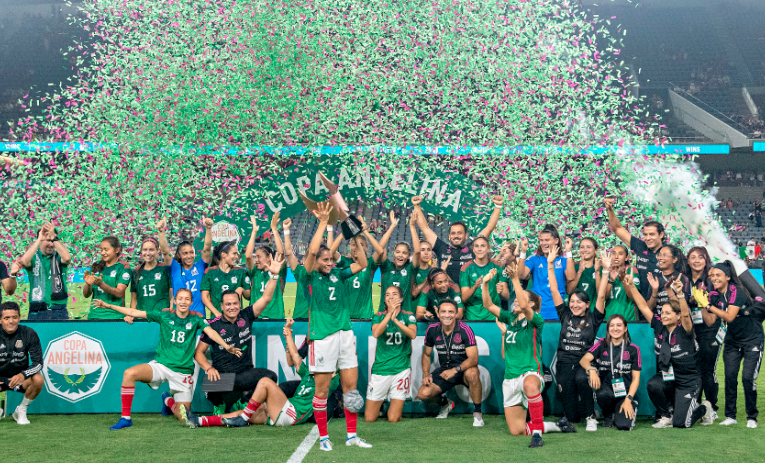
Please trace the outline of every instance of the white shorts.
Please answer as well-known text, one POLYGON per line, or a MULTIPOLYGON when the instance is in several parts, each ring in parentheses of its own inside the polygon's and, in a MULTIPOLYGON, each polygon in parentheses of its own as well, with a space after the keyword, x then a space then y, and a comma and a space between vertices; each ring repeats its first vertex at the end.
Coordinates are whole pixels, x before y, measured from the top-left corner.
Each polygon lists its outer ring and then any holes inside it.
POLYGON ((337 332, 321 340, 314 340, 309 343, 308 364, 310 373, 333 373, 337 370, 356 368, 358 365, 355 336, 351 330, 347 330, 337 332))
POLYGON ((395 375, 381 375, 371 374, 368 385, 366 399, 373 401, 384 401, 388 397, 392 400, 406 400, 411 398, 411 367, 395 375))
POLYGON ((540 381, 540 391, 543 390, 544 384, 544 378, 536 372, 531 371, 512 379, 505 379, 502 386, 503 396, 503 404, 505 408, 521 405, 525 408, 528 408, 528 401, 523 391, 523 383, 526 377, 531 376, 537 377, 540 381))
POLYGON ((194 379, 193 374, 183 374, 173 371, 164 365, 153 360, 148 363, 151 367, 153 372, 151 383, 148 385, 154 389, 158 389, 161 384, 168 382, 170 391, 176 402, 191 403, 193 396, 193 389, 194 379))
POLYGON ((294 426, 296 421, 296 409, 288 399, 279 414, 275 423, 269 417, 267 421, 267 425, 281 427, 294 426))

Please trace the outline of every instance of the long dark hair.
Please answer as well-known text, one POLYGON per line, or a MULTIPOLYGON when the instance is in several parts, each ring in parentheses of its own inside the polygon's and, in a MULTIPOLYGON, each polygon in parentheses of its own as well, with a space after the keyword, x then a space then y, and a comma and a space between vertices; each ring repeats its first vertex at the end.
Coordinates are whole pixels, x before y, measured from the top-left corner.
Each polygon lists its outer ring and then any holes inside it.
POLYGON ((743 290, 749 299, 748 303, 750 303, 753 299, 752 295, 746 287, 742 283, 736 272, 735 268, 733 264, 730 260, 725 260, 722 264, 727 266, 729 270, 730 279, 729 284, 734 284, 737 290, 743 290))
POLYGON ((665 244, 661 247, 670 249, 673 257, 677 259, 673 266, 675 272, 679 272, 681 274, 687 274, 687 264, 685 255, 682 250, 678 247, 671 244, 665 244))
POLYGON ((177 245, 175 253, 174 258, 179 264, 182 264, 181 251, 181 249, 185 246, 191 246, 193 250, 193 243, 187 240, 183 240, 177 245))
MULTIPOLYGON (((711 259, 708 252, 704 247, 698 246, 690 249, 687 254, 686 261, 689 262, 691 254, 695 252, 699 253, 703 257, 705 261, 705 266, 702 272, 701 280, 705 282, 708 277, 709 271, 712 268, 711 259)), ((692 270, 688 264, 686 275, 691 283, 693 284, 692 270)))
MULTIPOLYGON (((552 224, 546 224, 543 228, 539 233, 540 235, 544 233, 551 234, 553 238, 559 240, 557 245, 560 249, 562 242, 558 230, 556 226, 552 224)), ((544 253, 540 244, 536 251, 536 256, 543 256, 544 253)))
MULTIPOLYGON (((118 259, 122 254, 123 250, 120 241, 117 237, 113 236, 108 236, 103 238, 101 242, 108 242, 117 252, 118 259)), ((91 271, 94 273, 101 273, 106 267, 106 262, 102 259, 96 263, 92 265, 91 271)))
POLYGON ((211 264, 211 266, 215 266, 219 265, 221 257, 223 252, 227 250, 230 246, 235 245, 235 241, 225 241, 217 244, 213 250, 211 264))
POLYGON ((605 340, 606 346, 610 345, 612 338, 609 332, 610 323, 616 319, 621 319, 621 320, 625 326, 625 332, 623 336, 624 341, 628 344, 632 343, 631 342, 631 338, 629 333, 626 319, 623 315, 619 314, 613 314, 608 318, 606 325, 606 333, 605 340))
MULTIPOLYGON (((585 237, 581 239, 580 244, 585 241, 589 241, 591 242, 593 246, 595 251, 595 255, 593 257, 594 260, 596 260, 598 256, 597 257, 597 252, 599 248, 599 245, 595 238, 591 237, 585 237)), ((581 254, 580 256, 580 262, 582 259, 581 254)))
MULTIPOLYGON (((148 236, 144 236, 141 240, 141 246, 139 250, 142 250, 143 245, 147 242, 152 242, 156 247, 159 252, 159 246, 158 241, 154 237, 148 236)), ((138 281, 145 266, 146 262, 141 259, 139 264, 134 271, 134 276, 136 281, 138 281)), ((157 261, 157 265, 159 265, 159 261, 157 261)))
POLYGON ((582 302, 589 305, 591 302, 591 300, 588 294, 583 291, 579 290, 575 290, 570 296, 575 296, 582 302))

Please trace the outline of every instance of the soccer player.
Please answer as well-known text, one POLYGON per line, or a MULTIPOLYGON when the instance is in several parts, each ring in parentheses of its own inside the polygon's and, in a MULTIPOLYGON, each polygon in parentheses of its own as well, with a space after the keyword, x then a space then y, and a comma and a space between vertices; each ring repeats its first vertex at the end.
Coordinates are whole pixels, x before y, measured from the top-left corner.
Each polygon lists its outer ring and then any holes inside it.
MULTIPOLYGON (((392 285, 400 287, 403 293, 403 305, 402 309, 409 312, 413 312, 412 307, 412 289, 415 270, 419 265, 420 260, 419 255, 419 251, 420 245, 418 236, 415 234, 411 236, 413 245, 403 242, 398 243, 394 249, 393 260, 389 262, 387 252, 384 248, 382 254, 375 254, 376 258, 375 262, 380 270, 381 276, 381 288, 386 288, 392 285), (412 249, 416 250, 412 256, 412 249)), ((418 218, 416 209, 410 217, 410 224, 418 218)), ((384 294, 381 294, 381 298, 379 307, 384 307, 384 294)), ((398 221, 392 221, 389 232, 397 225, 398 221)), ((384 236, 379 246, 384 247, 387 241, 384 236)), ((395 217, 391 212, 391 218, 395 217)))
POLYGON ((659 349, 657 374, 647 382, 648 395, 661 418, 652 426, 658 428, 676 427, 681 428, 690 428, 698 419, 710 420, 713 409, 710 403, 705 400, 699 406, 698 397, 701 387, 701 377, 696 366, 696 355, 697 347, 693 332, 693 326, 683 290, 683 282, 679 280, 667 282, 668 302, 662 306, 660 317, 654 313, 635 286, 630 276, 622 280, 625 290, 632 292, 633 299, 646 320, 650 322, 655 334, 655 342, 659 349), (674 412, 670 413, 670 400, 674 395, 674 412))
MULTIPOLYGON (((362 220, 362 233, 352 238, 349 242, 351 253, 351 258, 338 255, 337 264, 340 268, 348 267, 355 261, 359 259, 367 259, 367 265, 364 269, 346 281, 348 298, 349 312, 351 319, 371 319, 374 311, 372 300, 372 282, 375 269, 375 260, 385 252, 380 243, 369 233, 366 223, 362 220), (373 256, 368 257, 368 243, 372 243, 374 251, 373 256)), ((337 240, 341 239, 342 235, 338 235, 337 240)))
POLYGON ((119 421, 109 429, 118 430, 132 426, 131 411, 136 382, 142 382, 156 390, 163 382, 168 382, 173 397, 163 397, 163 405, 169 407, 179 420, 184 420, 176 404, 182 404, 189 408, 192 400, 194 377, 194 364, 193 359, 197 331, 200 330, 232 355, 242 355, 241 350, 228 344, 208 325, 206 320, 198 315, 188 312, 192 302, 192 296, 189 290, 181 289, 176 294, 176 310, 147 312, 110 304, 102 300, 95 301, 99 308, 114 311, 137 318, 143 318, 160 325, 160 339, 155 359, 147 364, 140 364, 125 370, 121 389, 122 415, 119 421))
MULTIPOLYGON (((606 336, 604 340, 597 340, 580 361, 581 366, 587 371, 591 387, 595 391, 598 403, 604 416, 603 426, 607 428, 615 427, 619 430, 630 430, 634 427, 637 410, 637 402, 634 398, 638 388, 642 363, 638 345, 632 344, 626 321, 622 315, 616 314, 608 318, 606 336), (593 361, 597 362, 597 367, 592 366, 593 361)), ((600 283, 604 289, 607 284, 600 283)))
MULTIPOLYGON (((425 240, 420 240, 420 265, 415 269, 416 271, 414 281, 414 285, 412 289, 412 297, 416 300, 427 287, 428 281, 428 274, 432 268, 437 268, 437 265, 431 245, 425 240)), ((413 236, 417 231, 413 228, 414 224, 410 222, 411 232, 413 236)), ((450 257, 444 262, 444 263, 447 268, 450 257)))
POLYGON ((490 296, 495 305, 501 305, 500 297, 496 290, 501 277, 501 267, 489 259, 490 244, 488 240, 480 235, 472 243, 473 252, 475 259, 463 265, 460 272, 461 297, 465 305, 465 320, 493 320, 494 316, 483 308, 481 289, 483 277, 493 270, 497 270, 493 281, 489 285, 490 296))
POLYGON ((338 369, 344 395, 344 410, 346 418, 347 434, 346 445, 367 448, 372 446, 356 435, 357 413, 363 406, 363 399, 356 388, 358 373, 358 360, 356 356, 355 339, 352 331, 346 300, 347 296, 344 282, 365 268, 368 260, 360 258, 349 267, 341 269, 333 266, 334 250, 321 247, 322 238, 329 219, 332 206, 327 203, 320 203, 317 211, 312 211, 320 222, 316 232, 310 244, 305 263, 306 274, 302 279, 301 283, 311 288, 311 297, 309 309, 309 371, 315 375, 316 388, 313 400, 314 415, 318 426, 320 439, 320 450, 331 451, 332 447, 327 430, 327 398, 329 394, 332 377, 338 369))
MULTIPOLYGON (((295 344, 291 327, 295 320, 288 318, 283 330, 287 348, 287 354, 298 374, 302 378, 295 394, 291 398, 287 397, 276 382, 268 378, 262 379, 258 384, 244 410, 234 412, 221 416, 200 417, 188 411, 185 407, 181 406, 181 413, 185 413, 187 425, 191 428, 215 426, 240 427, 250 424, 267 424, 271 426, 292 426, 305 423, 312 417, 314 412, 312 400, 315 388, 314 376, 310 374, 301 357, 295 344)), ((334 374, 329 387, 333 390, 338 387, 340 381, 338 375, 334 374)))
POLYGON ((227 290, 222 294, 222 316, 209 321, 210 328, 217 332, 224 341, 242 350, 246 355, 232 355, 223 349, 212 346, 212 364, 207 360, 206 353, 213 343, 208 335, 203 333, 196 347, 194 357, 201 370, 205 372, 209 381, 218 381, 221 373, 235 373, 233 392, 208 392, 207 397, 214 406, 217 414, 222 414, 242 397, 242 392, 253 390, 261 379, 267 377, 277 381, 277 375, 268 369, 254 368, 251 352, 253 352, 252 339, 252 324, 267 307, 278 288, 279 274, 284 263, 274 259, 270 262, 270 278, 261 297, 245 309, 241 309, 241 297, 235 291, 227 290))
POLYGON ((166 223, 164 219, 157 223, 159 245, 167 266, 169 261, 171 278, 174 298, 179 289, 186 289, 192 292, 193 302, 190 311, 204 317, 206 311, 201 295, 201 285, 204 273, 211 261, 212 241, 212 231, 213 221, 209 218, 204 218, 203 223, 205 230, 204 243, 200 258, 196 259, 196 253, 192 241, 181 241, 176 248, 175 257, 169 260, 170 250, 166 235, 166 223))
POLYGON ((600 326, 604 320, 604 307, 596 305, 596 310, 590 311, 591 302, 586 292, 578 290, 572 293, 567 306, 560 294, 554 264, 558 254, 558 246, 553 246, 547 255, 550 290, 561 324, 557 354, 556 373, 558 388, 567 420, 573 424, 581 421, 579 409, 583 409, 586 420, 586 431, 597 431, 597 421, 595 417, 593 396, 586 371, 580 366, 580 361, 594 343, 600 326))
MULTIPOLYGON (((280 212, 276 212, 271 218, 271 230, 275 245, 276 251, 268 246, 262 246, 253 252, 256 236, 259 228, 256 223, 256 219, 252 216, 252 232, 245 251, 246 265, 251 283, 251 287, 245 293, 245 297, 249 292, 249 298, 252 303, 264 295, 266 284, 273 278, 269 268, 274 257, 275 253, 284 256, 284 248, 278 230, 280 212)), ((261 317, 267 319, 280 319, 285 317, 284 310, 283 294, 287 273, 287 265, 285 260, 283 267, 276 273, 278 285, 269 304, 262 313, 261 317)))
MULTIPOLYGON (((484 307, 507 327, 503 339, 503 346, 505 361, 505 372, 503 385, 504 409, 506 420, 511 436, 532 435, 530 447, 543 447, 542 432, 575 432, 570 424, 563 422, 565 430, 554 423, 544 422, 544 405, 541 392, 544 385, 541 332, 545 322, 539 313, 541 302, 540 296, 523 290, 518 275, 518 264, 508 266, 505 270, 514 287, 516 295, 512 312, 502 310, 490 299, 488 290, 483 291, 484 307), (526 423, 527 411, 531 421, 526 423)), ((493 277, 491 273, 484 276, 486 288, 493 277)))
POLYGON ((202 301, 206 308, 216 317, 221 316, 220 310, 222 293, 228 290, 235 291, 241 296, 246 298, 249 292, 250 282, 246 269, 237 265, 239 261, 239 253, 235 241, 220 242, 213 250, 211 266, 206 269, 201 283, 202 301))
MULTIPOLYGON (((158 262, 159 252, 159 243, 154 237, 143 237, 141 247, 142 262, 131 274, 131 308, 148 312, 159 310, 172 306, 170 302, 173 298, 169 268, 158 262)), ((125 321, 129 323, 133 321, 132 317, 124 316, 125 321)))
POLYGON ((411 341, 417 337, 417 324, 413 313, 402 310, 403 293, 400 287, 392 286, 385 289, 385 307, 373 316, 372 323, 372 334, 377 339, 375 357, 370 376, 366 398, 365 422, 373 422, 377 419, 384 400, 389 397, 391 402, 387 412, 388 421, 394 423, 401 420, 404 403, 411 396, 411 356, 412 352, 411 341))
POLYGON ((115 305, 124 306, 125 292, 131 280, 130 266, 126 262, 121 260, 123 249, 119 239, 113 236, 104 238, 100 244, 101 260, 93 265, 90 271, 85 272, 84 276, 83 297, 92 297, 91 305, 88 315, 88 319, 124 319, 123 315, 112 310, 106 310, 97 301, 115 305))
POLYGON ((574 263, 575 273, 573 279, 566 284, 566 291, 570 295, 577 291, 581 291, 587 294, 588 298, 592 301, 592 309, 597 298, 597 292, 599 287, 601 263, 598 258, 597 254, 599 247, 597 241, 591 237, 586 237, 581 240, 579 248, 580 261, 574 263))
MULTIPOLYGON (((526 280, 530 274, 533 280, 531 291, 539 295, 542 299, 541 314, 544 320, 558 320, 557 312, 551 295, 547 269, 547 255, 554 246, 561 247, 561 240, 557 228, 551 224, 546 224, 539 233, 539 245, 533 257, 525 258, 528 245, 527 239, 522 241, 521 253, 518 259, 519 277, 526 280)), ((567 237, 565 244, 566 251, 564 256, 558 256, 554 264, 561 299, 566 299, 566 283, 574 277, 574 265, 571 250, 574 243, 567 237)))
POLYGON ((67 308, 68 296, 66 284, 66 272, 72 256, 58 237, 57 231, 52 223, 44 223, 38 234, 37 238, 18 261, 27 272, 29 279, 29 311, 28 320, 52 320, 69 319, 67 308))
MULTIPOLYGON (((612 315, 618 314, 621 315, 628 321, 638 321, 637 309, 628 292, 624 290, 621 279, 628 274, 627 270, 632 268, 628 263, 629 251, 625 245, 615 245, 608 256, 611 262, 610 267, 603 265, 603 276, 608 270, 608 276, 602 302, 605 309, 605 318, 609 320, 612 315)), ((639 286, 639 279, 634 283, 639 286)), ((601 257, 605 254, 601 252, 601 257)), ((599 288, 603 285, 599 284, 599 288)))
POLYGON ((648 301, 651 296, 651 288, 648 278, 648 274, 658 275, 660 271, 657 263, 657 255, 663 245, 666 238, 663 225, 655 221, 647 221, 642 228, 642 240, 634 236, 621 224, 614 211, 614 198, 605 198, 604 203, 608 216, 609 224, 613 232, 635 255, 637 260, 636 267, 638 271, 640 284, 639 288, 644 300, 648 301))
POLYGON ((702 290, 695 290, 694 297, 699 305, 724 321, 715 338, 720 342, 724 341, 723 358, 725 369, 725 420, 719 424, 726 426, 737 424, 737 391, 739 370, 743 361, 742 379, 747 417, 747 428, 757 428, 757 397, 756 380, 760 371, 764 337, 762 322, 751 315, 752 301, 746 289, 740 282, 731 261, 725 261, 715 265, 708 273, 714 288, 707 296, 702 290))
POLYGON ((296 295, 294 308, 292 314, 284 313, 289 318, 307 318, 309 309, 310 297, 310 288, 304 284, 306 274, 304 265, 300 264, 299 260, 294 254, 290 236, 290 229, 292 222, 288 217, 283 223, 285 254, 285 258, 288 263, 296 281, 296 295))
POLYGON ((39 338, 36 332, 31 328, 19 325, 20 318, 20 309, 17 303, 13 302, 0 303, 0 368, 0 392, 7 391, 14 391, 25 394, 21 402, 12 415, 13 419, 20 425, 26 425, 30 424, 26 414, 28 406, 32 403, 42 390, 44 382, 41 372, 43 365, 43 354, 39 338))
MULTIPOLYGON (((413 196, 412 202, 417 219, 417 224, 426 239, 431 245, 436 258, 441 264, 448 259, 449 263, 446 270, 449 277, 455 283, 459 283, 460 268, 475 257, 472 251, 472 241, 468 241, 468 228, 462 221, 452 222, 449 231, 449 244, 440 238, 431 230, 421 209, 422 196, 413 196)), ((493 196, 492 200, 494 208, 486 227, 477 235, 489 239, 499 220, 504 200, 504 196, 493 196)))
POLYGON ((10 274, 8 268, 4 262, 0 261, 0 290, 0 303, 2 303, 2 296, 4 292, 7 295, 13 295, 17 287, 16 275, 19 270, 19 265, 16 261, 12 265, 10 274))
POLYGON ((690 282, 687 276, 685 276, 687 265, 686 267, 685 256, 680 248, 670 244, 662 246, 657 255, 657 265, 659 272, 655 274, 650 274, 647 277, 652 289, 652 296, 647 302, 649 307, 653 308, 660 316, 661 307, 668 303, 669 296, 666 281, 682 281, 685 295, 687 299, 686 302, 690 303, 690 282), (653 291, 654 285, 658 285, 655 292, 653 291))
POLYGON ((452 283, 445 270, 439 268, 435 268, 430 271, 428 278, 428 287, 420 296, 417 304, 416 313, 416 317, 418 321, 431 322, 438 319, 438 308, 443 300, 453 300, 457 305, 457 319, 463 319, 464 309, 460 293, 460 289, 456 284, 452 283))
MULTIPOLYGON (((473 426, 480 427, 484 425, 481 408, 482 398, 482 385, 477 367, 478 363, 478 350, 474 333, 468 325, 456 318, 457 312, 457 303, 452 300, 443 300, 439 306, 438 311, 439 322, 430 325, 426 332, 422 357, 422 383, 418 393, 418 398, 423 401, 435 398, 460 384, 466 385, 469 389, 469 393, 474 406, 474 419, 473 426), (439 367, 431 372, 431 355, 435 347, 439 361, 439 367)), ((446 418, 455 404, 449 400, 441 409, 437 418, 446 418)))

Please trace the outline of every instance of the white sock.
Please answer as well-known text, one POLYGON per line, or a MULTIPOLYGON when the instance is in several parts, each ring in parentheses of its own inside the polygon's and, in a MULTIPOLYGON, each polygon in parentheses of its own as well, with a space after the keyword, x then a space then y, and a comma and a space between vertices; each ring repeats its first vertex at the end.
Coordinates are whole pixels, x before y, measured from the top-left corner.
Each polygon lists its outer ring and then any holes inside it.
POLYGON ((544 422, 544 433, 557 432, 561 432, 561 430, 557 424, 553 422, 544 422))
POLYGON ((24 397, 21 402, 18 408, 22 411, 26 412, 28 406, 32 403, 34 399, 29 399, 25 397, 24 397))
POLYGON ((347 433, 347 438, 350 439, 355 437, 358 435, 354 432, 352 433, 350 432, 347 433))
POLYGON ((542 432, 538 430, 534 430, 532 433, 532 435, 540 435, 541 437, 542 433, 542 432))

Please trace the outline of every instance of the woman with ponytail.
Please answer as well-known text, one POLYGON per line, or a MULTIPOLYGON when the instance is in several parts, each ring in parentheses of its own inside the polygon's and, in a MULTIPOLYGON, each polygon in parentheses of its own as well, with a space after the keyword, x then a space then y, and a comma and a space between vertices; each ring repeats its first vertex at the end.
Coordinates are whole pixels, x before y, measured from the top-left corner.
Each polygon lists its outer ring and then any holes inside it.
POLYGON ((250 280, 245 268, 238 265, 240 257, 235 241, 225 241, 216 245, 213 250, 211 266, 205 271, 201 286, 202 300, 204 305, 215 318, 221 316, 221 306, 223 291, 235 291, 242 298, 245 292, 250 286, 250 280))
POLYGON ((124 307, 125 292, 131 280, 130 268, 126 262, 121 260, 123 249, 119 239, 113 236, 104 237, 100 245, 101 260, 93 265, 91 271, 86 271, 84 275, 85 284, 83 288, 83 297, 92 297, 91 307, 87 319, 123 319, 123 315, 118 312, 100 307, 95 302, 99 300, 105 303, 124 307))
POLYGON ((601 276, 600 268, 601 264, 597 255, 599 246, 596 240, 591 237, 586 237, 581 240, 579 247, 579 251, 580 261, 576 262, 574 267, 575 273, 573 280, 567 282, 566 287, 566 291, 570 295, 577 291, 586 293, 592 303, 590 308, 594 309, 594 305, 597 297, 601 276))
POLYGON ((668 303, 670 296, 667 290, 666 282, 671 281, 681 281, 683 285, 683 293, 686 298, 686 302, 690 304, 690 282, 687 276, 685 275, 687 266, 685 256, 682 250, 676 246, 669 244, 663 245, 657 254, 657 263, 659 272, 654 274, 648 274, 648 280, 652 290, 651 298, 647 300, 649 306, 659 315, 662 307, 668 303))
MULTIPOLYGON (((150 312, 171 308, 172 292, 169 268, 158 261, 160 250, 158 240, 152 237, 143 237, 141 244, 141 261, 139 265, 131 274, 131 308, 135 310, 150 312)), ((126 316, 124 320, 131 324, 133 318, 126 316)))
POLYGON ((438 320, 437 310, 443 300, 449 300, 454 301, 457 305, 457 319, 463 319, 464 306, 460 294, 460 289, 456 284, 452 283, 445 269, 439 268, 432 268, 428 274, 426 290, 421 293, 419 297, 416 309, 416 316, 417 320, 427 322, 433 322, 438 320))
MULTIPOLYGON (((246 266, 251 283, 245 292, 245 297, 253 303, 263 297, 267 285, 272 278, 269 268, 273 259, 277 254, 284 255, 285 250, 278 229, 280 215, 278 211, 272 216, 270 227, 276 250, 266 245, 262 246, 255 250, 255 241, 259 228, 254 217, 252 217, 252 232, 245 251, 246 266)), ((275 319, 285 318, 283 295, 287 273, 287 265, 286 261, 279 271, 277 281, 277 287, 270 302, 262 313, 260 318, 275 319)))

